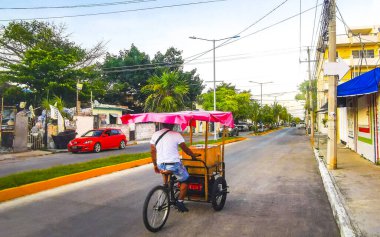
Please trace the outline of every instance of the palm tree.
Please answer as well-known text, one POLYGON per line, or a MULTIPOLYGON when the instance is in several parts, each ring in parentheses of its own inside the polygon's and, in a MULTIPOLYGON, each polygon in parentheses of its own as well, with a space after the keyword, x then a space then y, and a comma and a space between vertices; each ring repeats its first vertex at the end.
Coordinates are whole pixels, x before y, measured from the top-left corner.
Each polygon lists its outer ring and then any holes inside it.
POLYGON ((175 71, 171 72, 166 71, 160 76, 156 75, 149 78, 147 82, 148 84, 142 88, 142 92, 147 94, 148 96, 145 102, 144 112, 172 112, 179 111, 185 108, 184 98, 189 94, 189 88, 185 81, 181 80, 179 73, 175 71))

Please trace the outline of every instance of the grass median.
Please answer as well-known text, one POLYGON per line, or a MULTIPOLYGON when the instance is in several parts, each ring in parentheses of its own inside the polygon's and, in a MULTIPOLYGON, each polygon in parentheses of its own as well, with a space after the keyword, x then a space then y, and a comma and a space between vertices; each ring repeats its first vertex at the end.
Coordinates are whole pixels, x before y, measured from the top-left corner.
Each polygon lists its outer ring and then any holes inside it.
MULTIPOLYGON (((8 176, 0 177, 0 190, 21 186, 23 185, 46 180, 63 176, 81 172, 103 167, 120 164, 123 163, 142 159, 150 157, 150 152, 143 153, 125 154, 118 155, 95 159, 90 161, 66 165, 53 166, 53 167, 45 169, 41 169, 23 172, 12 174, 8 176)), ((217 140, 210 140, 209 143, 210 144, 221 142, 221 138, 217 140)), ((235 139, 237 137, 229 137, 225 139, 227 140, 235 139)), ((204 141, 192 143, 195 144, 204 144, 204 141)))

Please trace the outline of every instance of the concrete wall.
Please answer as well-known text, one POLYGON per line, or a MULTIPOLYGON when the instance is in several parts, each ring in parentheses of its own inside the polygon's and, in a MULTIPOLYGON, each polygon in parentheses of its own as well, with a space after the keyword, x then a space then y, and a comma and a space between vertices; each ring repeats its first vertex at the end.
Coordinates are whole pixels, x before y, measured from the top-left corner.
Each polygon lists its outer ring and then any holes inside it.
POLYGON ((93 129, 94 117, 92 116, 74 116, 74 120, 76 123, 76 128, 77 136, 75 137, 79 137, 89 130, 91 130, 93 129))
POLYGON ((371 101, 373 95, 365 95, 358 98, 358 132, 357 153, 363 156, 373 162, 375 162, 375 156, 374 151, 375 153, 374 132, 374 107, 371 101))
POLYGON ((151 138, 156 129, 155 128, 155 124, 153 123, 138 123, 136 124, 135 125, 135 136, 137 141, 142 140, 147 140, 151 138))

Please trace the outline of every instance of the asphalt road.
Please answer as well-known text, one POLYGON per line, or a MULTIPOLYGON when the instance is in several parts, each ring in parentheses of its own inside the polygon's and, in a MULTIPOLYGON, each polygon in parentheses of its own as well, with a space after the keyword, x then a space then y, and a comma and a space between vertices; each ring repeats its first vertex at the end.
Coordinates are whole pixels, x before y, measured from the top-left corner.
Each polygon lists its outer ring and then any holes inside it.
MULTIPOLYGON (((149 141, 145 141, 145 143, 134 145, 128 145, 125 149, 121 150, 117 149, 101 151, 100 153, 78 153, 74 154, 69 152, 57 153, 42 156, 22 158, 15 159, 1 160, 0 163, 0 177, 1 177, 15 173, 20 172, 38 169, 43 169, 59 165, 64 165, 77 163, 89 161, 94 159, 106 157, 114 155, 129 153, 139 153, 146 152, 150 151, 149 141)), ((200 136, 198 136, 193 138, 195 142, 204 138, 200 136)), ((187 136, 185 139, 186 140, 190 139, 187 136)))
POLYGON ((142 206, 146 195, 151 188, 161 182, 161 177, 155 174, 151 165, 144 166, 80 182, 0 204, 0 224, 1 236, 34 236, 39 237, 70 236, 230 236, 334 236, 339 236, 339 231, 336 225, 307 137, 303 135, 303 131, 293 128, 289 128, 264 136, 254 137, 242 142, 226 145, 226 177, 230 190, 224 209, 216 213, 209 203, 187 202, 190 212, 184 214, 172 211, 164 228, 156 235, 146 231, 142 221, 142 206))

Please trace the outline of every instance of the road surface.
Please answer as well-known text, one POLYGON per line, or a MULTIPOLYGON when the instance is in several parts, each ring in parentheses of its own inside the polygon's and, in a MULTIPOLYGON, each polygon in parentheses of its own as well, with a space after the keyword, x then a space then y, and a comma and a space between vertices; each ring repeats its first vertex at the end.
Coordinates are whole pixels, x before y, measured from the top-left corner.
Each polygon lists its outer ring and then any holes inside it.
MULTIPOLYGON (((226 177, 230 190, 224 209, 216 213, 209 203, 187 202, 190 212, 186 213, 171 212, 167 223, 158 235, 163 236, 279 236, 339 236, 339 231, 336 224, 307 138, 303 135, 303 131, 293 128, 289 128, 264 136, 252 137, 242 142, 226 145, 226 177)), ((161 182, 161 177, 153 172, 152 164, 80 182, 0 204, 0 222, 1 236, 10 236, 14 237, 29 236, 44 237, 69 236, 156 236, 145 229, 142 219, 142 207, 146 195, 151 188, 161 182)))

